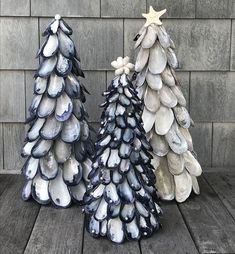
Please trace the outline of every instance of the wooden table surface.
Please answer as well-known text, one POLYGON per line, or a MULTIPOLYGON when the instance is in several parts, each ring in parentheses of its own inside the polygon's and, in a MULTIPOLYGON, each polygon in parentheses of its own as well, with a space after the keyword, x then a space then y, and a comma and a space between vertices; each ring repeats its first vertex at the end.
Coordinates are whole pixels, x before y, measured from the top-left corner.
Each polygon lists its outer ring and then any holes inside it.
POLYGON ((50 206, 41 206, 32 201, 27 202, 23 202, 20 197, 23 180, 21 175, 0 175, 0 254, 12 254, 23 253, 32 254, 36 253, 47 254, 71 254, 75 253, 94 254, 112 253, 119 254, 173 254, 216 253, 235 253, 235 172, 225 170, 218 172, 211 170, 211 172, 205 173, 199 180, 201 191, 201 196, 193 196, 186 202, 182 204, 170 203, 162 202, 161 205, 164 211, 164 217, 162 221, 163 228, 158 232, 148 239, 137 242, 127 242, 122 245, 113 244, 105 239, 93 239, 84 229, 84 216, 81 211, 82 207, 75 205, 68 209, 56 209, 50 206))

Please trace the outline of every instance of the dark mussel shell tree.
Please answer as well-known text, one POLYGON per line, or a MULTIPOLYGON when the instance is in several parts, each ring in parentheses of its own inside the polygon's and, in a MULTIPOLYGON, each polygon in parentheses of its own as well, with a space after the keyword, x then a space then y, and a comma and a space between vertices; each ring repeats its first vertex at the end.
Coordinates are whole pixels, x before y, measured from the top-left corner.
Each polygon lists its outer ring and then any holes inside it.
POLYGON ((90 129, 87 121, 88 115, 84 107, 85 98, 84 93, 86 90, 78 77, 85 77, 80 67, 80 60, 77 54, 74 43, 70 37, 72 30, 60 16, 56 15, 52 22, 47 27, 43 34, 46 38, 45 42, 39 50, 37 56, 40 57, 41 63, 35 75, 34 96, 29 111, 29 118, 27 122, 30 126, 26 136, 25 143, 22 149, 22 157, 28 157, 25 163, 22 170, 25 179, 25 183, 22 194, 23 200, 27 200, 32 196, 39 204, 48 204, 52 202, 53 206, 67 208, 73 200, 83 204, 83 198, 87 188, 88 182, 88 175, 91 169, 91 159, 93 152, 93 145, 90 136, 90 129))
POLYGON ((150 163, 152 157, 149 152, 151 148, 145 137, 145 132, 142 125, 141 114, 141 103, 133 86, 127 75, 133 65, 129 63, 129 57, 122 58, 120 57, 115 61, 111 65, 117 69, 115 72, 116 76, 111 83, 104 95, 106 99, 102 105, 104 108, 101 118, 101 125, 98 134, 96 145, 96 152, 93 165, 92 170, 89 174, 90 183, 89 188, 85 196, 85 201, 86 227, 89 233, 94 237, 105 236, 110 240, 116 243, 121 243, 125 240, 137 240, 143 237, 148 237, 159 228, 159 217, 161 213, 161 209, 157 203, 156 191, 154 187, 155 179, 152 167, 150 163))

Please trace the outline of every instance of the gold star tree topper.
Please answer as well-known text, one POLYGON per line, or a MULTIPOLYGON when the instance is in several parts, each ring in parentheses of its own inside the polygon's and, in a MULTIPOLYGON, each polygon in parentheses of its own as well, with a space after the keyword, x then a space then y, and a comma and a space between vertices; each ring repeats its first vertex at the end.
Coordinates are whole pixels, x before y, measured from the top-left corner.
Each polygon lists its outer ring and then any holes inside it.
POLYGON ((149 9, 149 13, 143 13, 142 15, 145 19, 146 17, 146 22, 144 26, 146 27, 153 23, 157 25, 162 25, 162 21, 161 23, 160 18, 166 11, 166 9, 162 10, 158 12, 154 10, 152 6, 150 6, 149 9))

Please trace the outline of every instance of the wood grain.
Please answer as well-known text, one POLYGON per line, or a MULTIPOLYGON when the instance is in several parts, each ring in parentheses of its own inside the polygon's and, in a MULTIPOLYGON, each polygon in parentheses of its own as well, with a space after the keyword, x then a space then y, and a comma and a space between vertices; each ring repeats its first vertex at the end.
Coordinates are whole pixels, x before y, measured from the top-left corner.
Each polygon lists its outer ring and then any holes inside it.
POLYGON ((200 253, 235 253, 235 243, 234 239, 235 231, 235 225, 234 221, 232 217, 222 203, 215 192, 208 186, 206 181, 201 177, 199 182, 201 190, 201 195, 193 198, 188 199, 187 202, 180 204, 179 207, 183 215, 187 225, 195 242, 200 253))
POLYGON ((223 172, 222 173, 223 169, 221 169, 221 172, 215 173, 205 173, 204 175, 206 179, 209 183, 215 192, 217 193, 221 200, 235 220, 235 173, 233 172, 223 172))
POLYGON ((214 123, 213 126, 213 145, 212 166, 222 167, 230 166, 234 166, 235 164, 235 158, 234 154, 235 144, 235 123, 214 123))
POLYGON ((0 99, 1 103, 0 112, 0 122, 24 122, 25 116, 24 107, 25 109, 25 104, 24 81, 24 75, 23 71, 0 71, 0 99))
POLYGON ((103 109, 98 106, 103 102, 104 98, 102 95, 106 88, 106 73, 102 71, 86 71, 85 74, 86 78, 84 79, 80 79, 84 84, 90 94, 86 94, 86 99, 85 107, 89 115, 89 121, 92 122, 99 122, 102 110, 103 109))
POLYGON ((232 37, 231 46, 231 59, 230 68, 231 70, 235 70, 235 20, 233 20, 232 23, 232 32, 231 39, 232 37))
POLYGON ((235 2, 232 0, 212 0, 214 1, 206 0, 197 0, 197 4, 196 15, 197 18, 234 18, 235 16, 235 2))
POLYGON ((166 8, 167 10, 166 14, 162 17, 165 18, 194 18, 195 16, 195 1, 193 0, 179 0, 175 1, 169 0, 147 0, 147 8, 150 4, 151 5, 158 11, 159 11, 166 8))
POLYGON ((0 40, 0 69, 35 69, 37 61, 35 58, 38 46, 38 20, 35 18, 29 18, 19 17, 15 18, 1 17, 0 20, 0 29, 1 33, 0 40))
POLYGON ((3 128, 4 136, 3 134, 4 144, 4 169, 9 170, 16 170, 20 171, 22 167, 25 160, 21 156, 21 147, 22 147, 25 136, 25 128, 24 124, 15 124, 5 123, 3 124, 3 128))
POLYGON ((1 195, 6 189, 11 182, 12 182, 13 178, 9 175, 0 175, 0 197, 1 195))
POLYGON ((24 253, 27 254, 43 254, 48 253, 53 254, 76 253, 81 253, 83 237, 83 220, 84 216, 81 212, 81 207, 75 206, 75 205, 67 209, 56 209, 53 207, 42 207, 40 211, 36 222, 34 227, 30 238, 24 253))
POLYGON ((95 17, 99 16, 100 12, 100 1, 98 0, 70 0, 69 2, 65 0, 56 1, 46 0, 43 1, 39 0, 31 0, 32 16, 53 16, 57 13, 65 17, 69 17, 67 16, 74 17, 95 17))
POLYGON ((191 115, 194 121, 209 122, 235 122, 235 99, 234 101, 235 93, 234 84, 235 76, 235 72, 193 72, 191 75, 191 86, 190 101, 191 115))
POLYGON ((194 147, 194 149, 197 155, 197 157, 202 166, 211 166, 212 162, 211 154, 212 150, 212 123, 203 123, 195 122, 195 126, 191 128, 190 129, 190 130, 192 136, 194 147))
POLYGON ((0 14, 3 16, 29 16, 30 14, 30 0, 20 0, 22 1, 14 0, 1 0, 0 3, 0 14))
POLYGON ((96 239, 90 236, 88 232, 86 230, 84 233, 84 240, 83 253, 86 254, 95 254, 93 253, 100 254, 138 254, 142 253, 140 251, 138 242, 126 242, 122 244, 115 244, 111 242, 105 238, 100 238, 96 239))
POLYGON ((34 86, 34 79, 33 77, 35 73, 35 71, 26 71, 25 74, 25 112, 26 120, 29 116, 28 109, 31 104, 32 98, 33 100, 34 86))
POLYGON ((162 228, 157 232, 150 238, 145 240, 141 240, 141 245, 142 253, 145 253, 145 250, 148 250, 148 254, 162 253, 177 254, 189 253, 191 254, 198 253, 195 245, 189 233, 182 217, 178 209, 177 205, 173 202, 174 203, 164 203, 162 206, 163 211, 162 228), (168 240, 166 244, 166 239, 170 239, 168 240))
POLYGON ((137 18, 142 17, 141 13, 146 13, 146 2, 142 0, 130 0, 132 1, 122 0, 117 1, 115 0, 101 0, 101 17, 117 17, 122 18, 120 17, 131 18, 137 18))
POLYGON ((4 158, 3 144, 4 140, 3 142, 3 132, 2 123, 0 123, 0 169, 3 169, 3 156, 4 158))
POLYGON ((40 206, 33 202, 23 202, 20 197, 20 194, 22 189, 23 181, 22 176, 11 176, 11 181, 6 180, 8 184, 7 188, 0 197, 0 244, 0 253, 13 253, 15 254, 22 253, 25 247, 29 237, 38 213, 40 206))

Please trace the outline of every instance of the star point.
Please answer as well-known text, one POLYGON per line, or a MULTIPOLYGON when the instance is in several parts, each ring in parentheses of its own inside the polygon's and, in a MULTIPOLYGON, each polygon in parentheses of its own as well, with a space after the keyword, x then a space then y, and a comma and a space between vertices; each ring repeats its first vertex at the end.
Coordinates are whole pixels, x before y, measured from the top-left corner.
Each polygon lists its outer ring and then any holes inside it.
POLYGON ((150 6, 149 9, 149 13, 143 13, 142 15, 145 19, 146 17, 146 22, 144 26, 146 27, 153 23, 157 25, 162 25, 162 23, 160 19, 160 18, 166 11, 166 9, 164 9, 158 12, 154 10, 152 6, 150 6))

